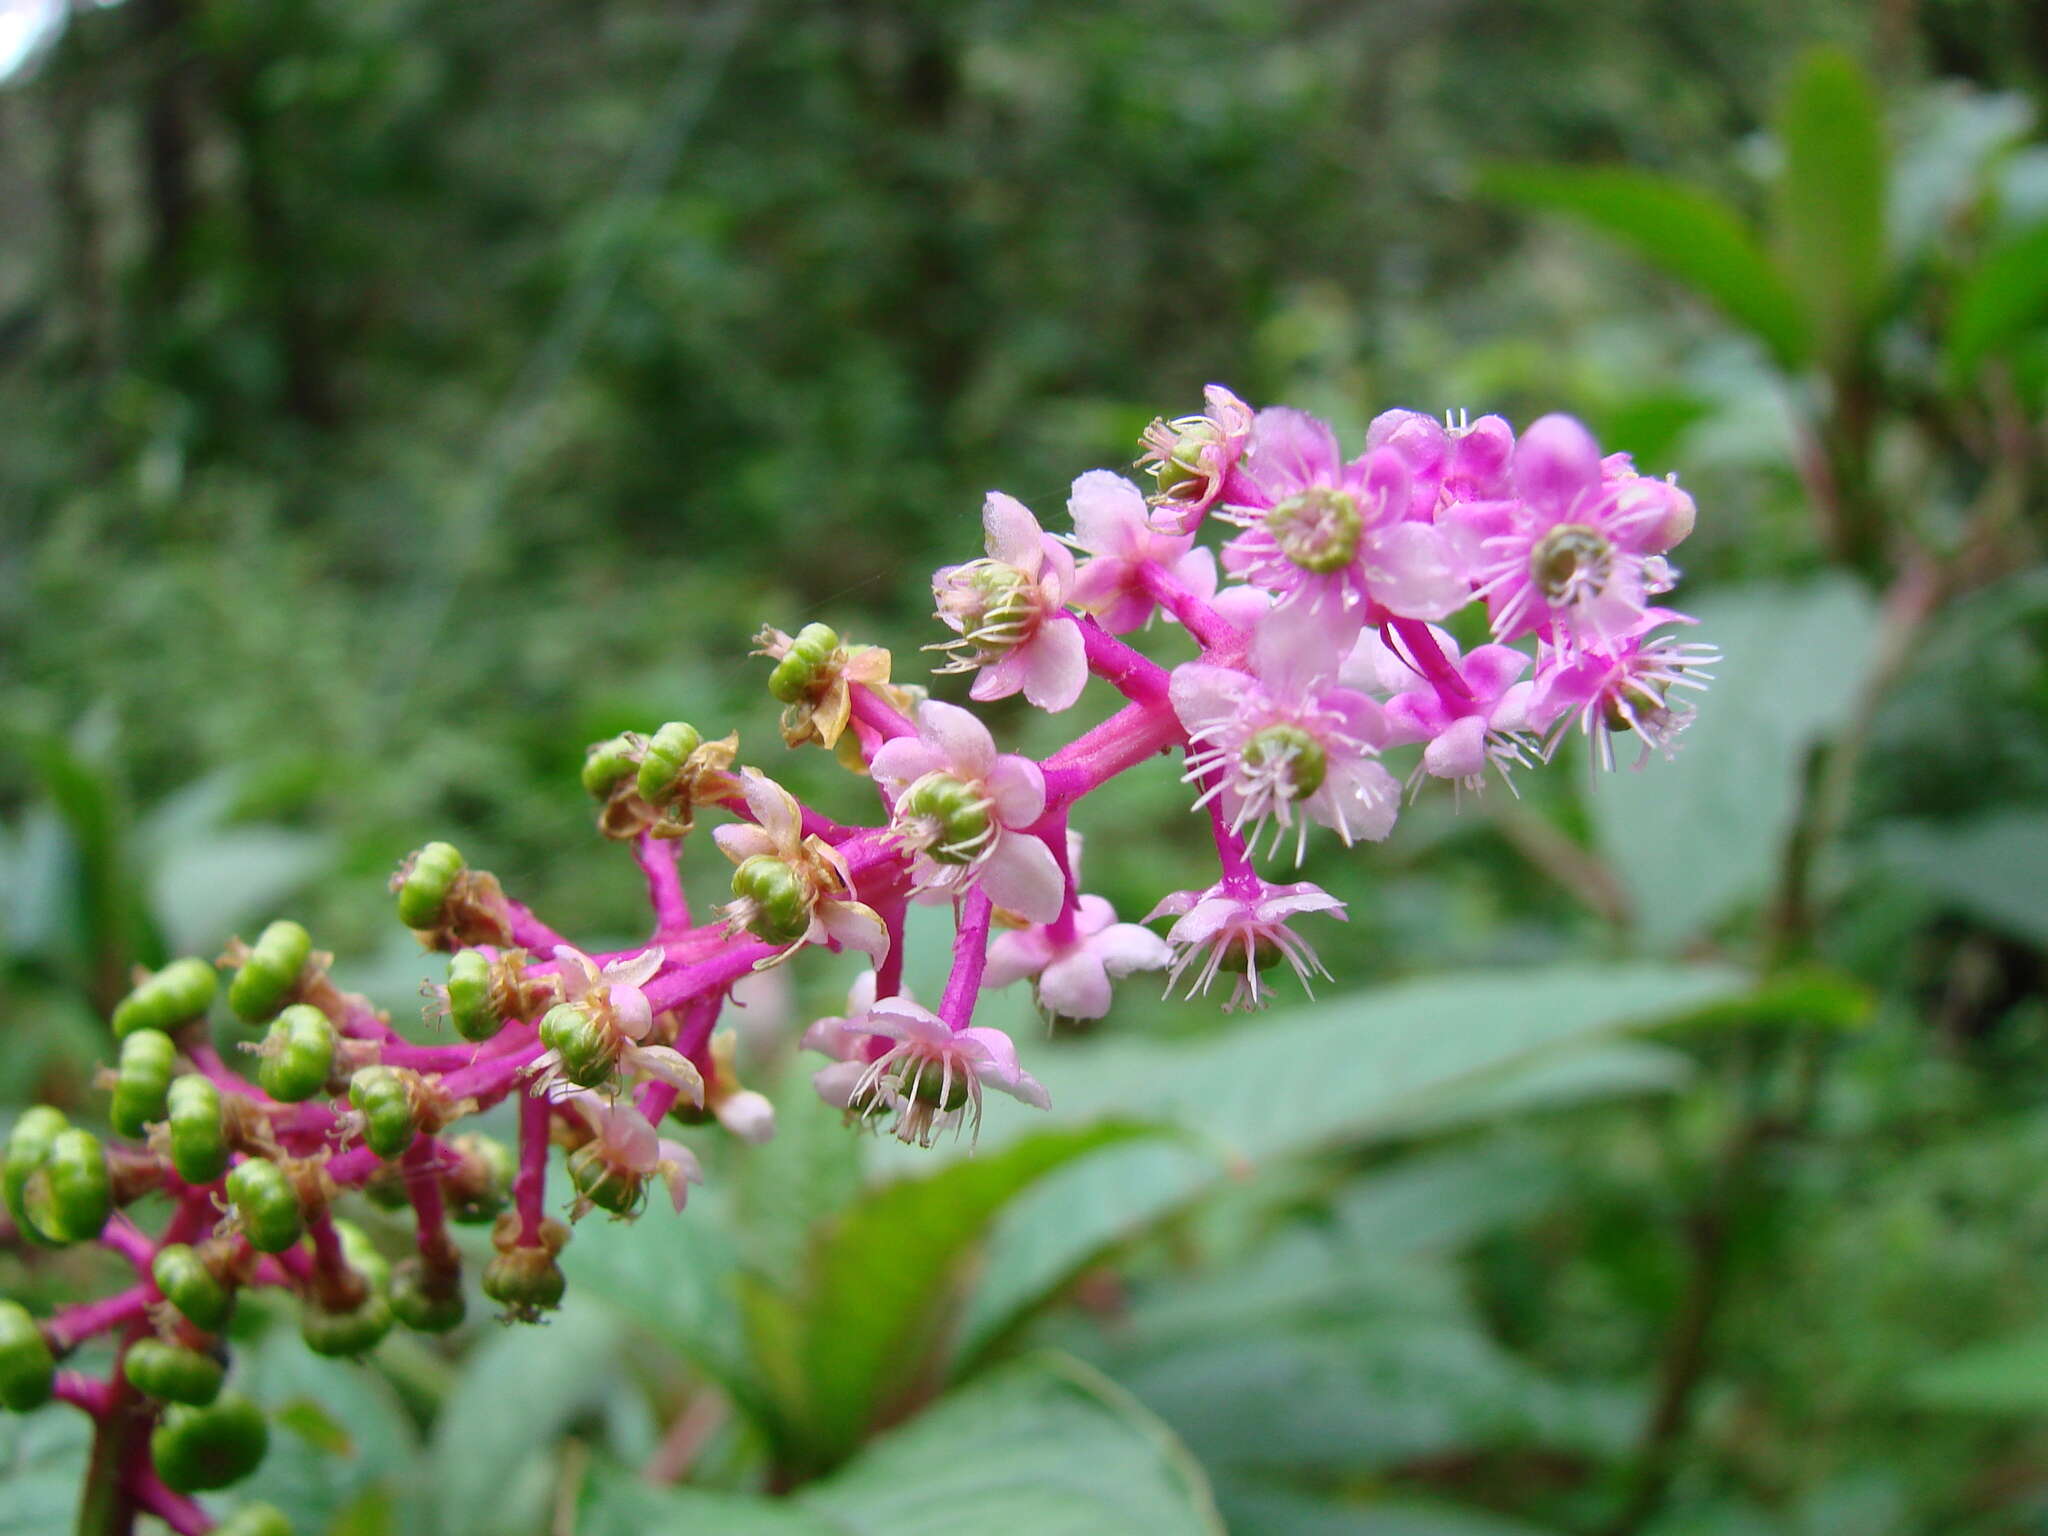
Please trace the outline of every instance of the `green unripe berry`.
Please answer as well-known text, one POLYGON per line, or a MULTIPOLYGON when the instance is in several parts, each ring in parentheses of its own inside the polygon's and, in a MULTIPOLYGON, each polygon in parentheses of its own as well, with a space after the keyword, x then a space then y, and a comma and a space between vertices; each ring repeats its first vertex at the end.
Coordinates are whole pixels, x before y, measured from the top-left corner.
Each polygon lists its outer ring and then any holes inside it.
POLYGON ((317 1008, 304 1003, 288 1006, 273 1022, 261 1047, 258 1079, 265 1093, 279 1102, 302 1102, 323 1093, 333 1067, 337 1037, 331 1021, 317 1008))
POLYGON ((518 1314, 528 1316, 540 1310, 551 1310, 559 1305, 566 1291, 566 1280, 558 1264, 543 1249, 523 1248, 500 1254, 487 1264, 481 1278, 481 1288, 486 1296, 518 1314))
POLYGON ((615 1215, 631 1215, 637 1212, 643 1202, 644 1180, 628 1171, 620 1168, 604 1156, 598 1144, 593 1142, 577 1150, 567 1161, 572 1182, 580 1195, 592 1205, 615 1215))
POLYGON ((268 925, 251 948, 229 986, 228 999, 231 1010, 244 1022, 257 1023, 273 1018, 288 999, 311 955, 311 936, 304 927, 294 921, 281 920, 268 925))
POLYGON ((362 1119, 364 1140, 381 1158, 396 1159, 411 1145, 417 1131, 410 1090, 405 1079, 394 1068, 379 1065, 362 1068, 350 1081, 349 1100, 362 1119))
POLYGON ((461 1290, 452 1281, 441 1287, 430 1286, 417 1261, 413 1260, 401 1265, 393 1280, 389 1298, 390 1309, 397 1321, 418 1332, 445 1333, 459 1326, 464 1319, 466 1309, 461 1290))
POLYGON ((145 1395, 167 1402, 204 1406, 214 1401, 222 1388, 225 1372, 224 1364, 214 1356, 157 1338, 146 1338, 131 1345, 124 1358, 123 1369, 128 1381, 145 1395))
POLYGON ((301 1334, 307 1346, 318 1354, 340 1357, 360 1356, 375 1348, 390 1330, 393 1320, 391 1308, 383 1296, 373 1291, 357 1308, 344 1312, 330 1312, 309 1301, 301 1312, 301 1334))
POLYGON ((167 1094, 167 1116, 171 1160, 179 1178, 191 1185, 207 1184, 219 1178, 227 1166, 229 1155, 222 1120, 222 1109, 219 1091, 209 1079, 195 1074, 174 1079, 167 1094))
POLYGON ((663 725, 649 741, 637 770, 636 788, 640 796, 651 805, 663 806, 676 797, 677 783, 686 762, 702 743, 701 735, 690 723, 670 722, 663 725))
POLYGON ((475 1134, 456 1137, 450 1146, 463 1158, 459 1168, 443 1177, 443 1192, 451 1220, 464 1225, 486 1224, 494 1220, 509 1201, 517 1160, 509 1147, 496 1139, 475 1134))
POLYGON ((46 1237, 58 1243, 78 1242, 97 1236, 112 1211, 111 1179, 103 1147, 97 1137, 81 1129, 68 1128, 59 1132, 51 1141, 40 1166, 32 1174, 25 1190, 25 1204, 31 1223, 46 1237))
POLYGON ((810 892, 787 862, 766 853, 746 858, 734 871, 732 889, 736 900, 745 904, 747 931, 767 943, 784 946, 799 942, 808 933, 812 918, 810 892))
POLYGON ((795 637, 788 652, 771 673, 769 688, 771 695, 784 704, 795 704, 806 698, 839 649, 841 640, 836 631, 820 622, 804 625, 795 637))
POLYGON ((262 1411, 249 1399, 236 1392, 224 1392, 205 1408, 177 1405, 169 1409, 151 1439, 151 1459, 160 1478, 174 1491, 188 1494, 223 1488, 244 1479, 260 1465, 268 1449, 268 1427, 262 1411))
POLYGON ((152 1279, 166 1300, 193 1325, 206 1332, 219 1332, 225 1325, 232 1309, 233 1293, 214 1275, 194 1248, 183 1244, 172 1244, 160 1249, 152 1262, 152 1279))
POLYGON ((202 960, 188 957, 176 960, 144 981, 116 1006, 111 1021, 116 1036, 124 1038, 136 1029, 170 1030, 204 1014, 218 991, 218 974, 213 966, 202 960))
POLYGON ((52 1395, 56 1363, 42 1332, 32 1315, 16 1302, 0 1299, 0 1406, 15 1412, 28 1412, 45 1404, 52 1395))
POLYGON ((70 1127, 66 1117, 53 1107, 37 1105, 25 1110, 11 1129, 7 1146, 4 1174, 0 1174, 0 1193, 4 1193, 5 1206, 19 1229, 34 1242, 48 1246, 59 1240, 42 1232, 28 1214, 28 1197, 31 1181, 42 1167, 57 1137, 70 1127))
POLYGON ((404 925, 414 930, 431 930, 441 926, 445 904, 456 880, 466 870, 462 854, 452 844, 437 841, 426 844, 411 857, 401 875, 397 893, 398 916, 404 925))
POLYGON ((620 782, 635 772, 637 765, 636 744, 632 737, 623 735, 590 745, 581 772, 581 781, 584 788, 594 799, 603 800, 609 797, 620 782))
POLYGON ((260 1252, 279 1253, 294 1245, 303 1234, 304 1219, 299 1197, 289 1177, 272 1162, 254 1158, 238 1164, 228 1175, 225 1192, 250 1244, 260 1252))
POLYGON ((503 1023, 494 997, 490 962, 477 950, 461 950, 450 957, 447 990, 450 1021, 461 1038, 474 1042, 482 1042, 496 1035, 503 1023))
POLYGON ((213 1536, 293 1536, 291 1523, 287 1516, 270 1503, 246 1505, 214 1527, 213 1536))
POLYGON ((936 863, 970 864, 987 840, 991 824, 987 796, 979 789, 949 775, 936 773, 921 778, 908 789, 897 806, 897 819, 922 824, 919 845, 936 863))
POLYGON ((618 1058, 618 1043, 607 1029, 576 1004, 564 1003, 551 1008, 541 1021, 539 1034, 542 1041, 559 1059, 563 1076, 582 1087, 597 1088, 610 1079, 618 1058))
POLYGON ((130 1137, 142 1137, 149 1122, 164 1120, 167 1109, 167 1095, 175 1067, 175 1046, 168 1035, 156 1029, 136 1029, 122 1039, 108 1119, 117 1133, 130 1137))
POLYGON ((1254 969, 1262 972, 1278 964, 1285 956, 1280 946, 1268 937, 1260 934, 1253 939, 1250 954, 1242 942, 1232 941, 1216 960, 1219 971, 1232 974, 1247 974, 1254 969))

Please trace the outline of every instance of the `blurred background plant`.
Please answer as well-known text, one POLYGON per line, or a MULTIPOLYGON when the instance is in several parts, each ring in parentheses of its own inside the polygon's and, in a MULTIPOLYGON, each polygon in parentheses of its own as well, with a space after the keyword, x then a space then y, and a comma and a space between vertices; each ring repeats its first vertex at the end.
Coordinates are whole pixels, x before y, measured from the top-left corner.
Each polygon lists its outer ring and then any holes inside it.
MULTIPOLYGON (((1466 3, 650 3, 13 3, 1 100, 0 401, 12 431, 0 478, 0 1119, 39 1096, 92 1120, 105 1012, 134 964, 205 952, 287 906, 402 1018, 423 966, 377 891, 404 850, 449 835, 541 909, 600 931, 632 924, 638 881, 582 824, 574 778, 585 742, 670 717, 773 729, 752 632, 817 617, 909 656, 931 637, 925 575, 974 545, 980 493, 997 484, 1050 513, 1078 469, 1128 461, 1145 419, 1192 408, 1210 378, 1359 427, 1385 405, 1573 412, 1699 497, 1687 587, 1727 662, 1679 761, 1592 785, 1581 761, 1461 808, 1428 796, 1389 846, 1310 860, 1353 917, 1326 955, 1350 992, 1249 1021, 1126 991, 1094 1040, 1039 1044, 1052 1123, 993 1117, 979 1156, 911 1161, 844 1133, 765 1026, 839 1009, 833 977, 756 1001, 782 1136, 720 1165, 684 1217, 577 1231, 569 1307, 551 1328, 387 1343, 367 1368, 320 1361, 254 1316, 240 1369, 283 1427, 256 1488, 310 1532, 1201 1531, 1442 1536, 1997 1533, 2048 1530, 2048 1121, 2035 1080, 2048 1059, 2048 572, 2039 567, 2048 371, 2048 31, 2037 8, 1985 0, 1470 0, 1466 3)), ((1132 916, 1199 869, 1200 828, 1163 772, 1089 802, 1089 880, 1132 916)), ((76 1496, 84 1423, 53 1410, 0 1423, 0 1530, 60 1529, 76 1496)), ((0 1289, 41 1305, 95 1262, 6 1246, 0 1289)), ((859 787, 791 757, 792 785, 853 809, 859 787)))

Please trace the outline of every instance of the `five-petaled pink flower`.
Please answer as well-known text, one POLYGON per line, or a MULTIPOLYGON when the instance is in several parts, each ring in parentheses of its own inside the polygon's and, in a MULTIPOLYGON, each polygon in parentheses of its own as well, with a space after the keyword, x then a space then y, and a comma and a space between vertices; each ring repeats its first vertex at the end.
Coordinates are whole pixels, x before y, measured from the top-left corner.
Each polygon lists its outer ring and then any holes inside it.
POLYGON ((943 671, 980 671, 969 691, 974 700, 987 701, 1022 692, 1033 705, 1056 713, 1076 702, 1089 676, 1083 639, 1074 618, 1064 610, 1076 574, 1072 555, 1060 541, 1044 533, 1028 508, 1002 492, 990 492, 983 512, 986 558, 938 570, 933 577, 938 616, 959 638, 937 648, 957 653, 943 671))
POLYGON ((982 984, 985 989, 1002 987, 1029 976, 1036 979, 1036 993, 1041 1005, 1056 1016, 1074 1019, 1100 1019, 1107 1014, 1111 1000, 1110 977, 1167 967, 1173 955, 1165 940, 1136 924, 1117 922, 1110 902, 1093 894, 1079 896, 1073 923, 1065 937, 1055 938, 1053 925, 1038 924, 999 935, 990 947, 982 984))
POLYGON ((1289 928, 1290 919, 1307 913, 1326 913, 1344 921, 1344 903, 1309 882, 1281 885, 1244 878, 1224 881, 1202 892, 1184 891, 1167 896, 1146 919, 1148 923, 1166 915, 1178 918, 1165 937, 1175 954, 1167 988, 1190 976, 1186 997, 1206 993, 1221 973, 1235 976, 1232 992, 1223 1005, 1225 1011, 1263 1006, 1271 990, 1261 985, 1260 973, 1284 959, 1307 991, 1311 974, 1330 976, 1309 945, 1289 928))
POLYGON ((847 1107, 867 1118, 887 1110, 894 1113, 893 1133, 902 1141, 929 1147, 940 1132, 965 1126, 971 1136, 979 1134, 984 1088, 994 1088, 1040 1110, 1050 1106, 1045 1090, 1019 1063, 1014 1044, 1002 1030, 973 1026, 956 1032, 935 1015, 902 997, 879 1000, 866 1014, 865 1027, 870 1034, 897 1042, 869 1065, 851 1090, 847 1107))
POLYGON ((1068 505, 1076 530, 1072 542, 1092 557, 1079 566, 1069 599, 1075 607, 1094 613, 1110 633, 1124 633, 1141 627, 1154 611, 1156 600, 1147 584, 1147 571, 1156 569, 1204 601, 1214 596, 1216 581, 1214 558, 1208 549, 1194 546, 1193 534, 1175 535, 1157 531, 1148 520, 1145 499, 1136 485, 1108 471, 1096 469, 1075 479, 1068 505))

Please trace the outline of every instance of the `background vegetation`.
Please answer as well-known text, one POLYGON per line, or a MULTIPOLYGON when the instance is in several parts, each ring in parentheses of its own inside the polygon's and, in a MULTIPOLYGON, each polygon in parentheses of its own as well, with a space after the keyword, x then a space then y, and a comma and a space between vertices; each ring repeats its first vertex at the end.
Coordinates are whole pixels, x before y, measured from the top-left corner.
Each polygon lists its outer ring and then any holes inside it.
MULTIPOLYGON (((0 1119, 39 1095, 92 1119, 105 1009, 134 963, 202 951, 286 906, 402 1017, 423 967, 380 892, 404 850, 444 834, 559 924, 594 937, 635 924, 635 874, 588 830, 574 777, 586 741, 675 716, 771 739, 754 629, 821 616, 908 659, 931 637, 925 574, 970 547, 989 485, 1054 513, 1079 469, 1128 461, 1144 420, 1192 408, 1210 378, 1358 426, 1385 405, 1576 413, 1700 499, 1686 588, 1729 660, 1680 761, 1593 786, 1580 758, 1463 808, 1426 794, 1388 845, 1310 862, 1353 914, 1323 951, 1349 992, 1251 1021, 1126 991, 1095 1041, 1038 1043, 1052 1121, 994 1120, 977 1159, 906 1161, 849 1139, 788 1069, 776 1144, 717 1164, 685 1217, 577 1233, 569 1307, 550 1329, 389 1343, 366 1369, 333 1366, 251 1317, 242 1370, 286 1424, 259 1484, 310 1532, 1197 1531, 1444 1536, 2048 1531, 2047 1154, 2048 574, 2039 567, 2048 365, 2048 31, 2039 8, 1984 0, 1130 0, 733 0, 76 2, 0 91, 0 1009, 0 1119)), ((1200 831, 1164 770, 1088 804, 1089 880, 1131 917, 1202 871, 1200 831)), ((57 1530, 76 1488, 83 1426, 55 1411, 0 1427, 0 1530, 57 1530)), ((758 1070, 773 1081, 804 1018, 835 1007, 845 976, 824 966, 756 1003, 758 1070)), ((91 1256, 35 1259, 6 1246, 0 1286, 40 1304, 96 1279, 91 1256)), ((818 756, 775 764, 828 805, 860 802, 818 756)))

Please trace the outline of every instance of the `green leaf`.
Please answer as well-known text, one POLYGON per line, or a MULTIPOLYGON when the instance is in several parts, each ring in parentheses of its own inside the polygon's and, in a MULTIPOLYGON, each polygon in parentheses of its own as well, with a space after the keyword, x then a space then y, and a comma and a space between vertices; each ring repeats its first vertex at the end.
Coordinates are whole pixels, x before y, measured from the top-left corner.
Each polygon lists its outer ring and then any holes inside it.
POLYGON ((90 1421, 74 1411, 59 1407, 28 1415, 0 1414, 0 1536, 46 1536, 71 1529, 79 1506, 81 1486, 89 1457, 92 1429, 90 1421))
POLYGON ((924 1414, 879 1439, 837 1475, 808 1485, 781 1503, 685 1490, 654 1490, 618 1474, 596 1480, 586 1497, 579 1529, 586 1536, 642 1536, 649 1532, 716 1531, 722 1536, 946 1536, 967 1529, 998 1536, 1219 1536, 1223 1529, 1200 1469, 1160 1423, 1123 1391, 1075 1361, 1043 1354, 1020 1361, 942 1399, 924 1414))
POLYGON ((294 1330, 271 1329, 256 1350, 241 1353, 237 1368, 240 1386, 273 1416, 272 1446, 261 1467, 237 1491, 237 1497, 274 1503, 292 1519, 296 1531, 325 1532, 368 1495, 418 1498, 420 1447, 411 1421, 393 1390, 375 1372, 355 1363, 318 1357, 306 1349, 294 1330))
MULTIPOLYGON (((1862 687, 1878 634, 1875 607, 1863 589, 1843 577, 1800 586, 1755 586, 1708 597, 1696 604, 1698 639, 1718 646, 1723 656, 1672 761, 1651 760, 1641 770, 1598 775, 1587 798, 1597 842, 1630 891, 1639 935, 1652 947, 1670 947, 1695 934, 1737 903, 1762 896, 1776 880, 1779 859, 1798 812, 1807 752, 1846 720, 1862 687)), ((1630 746, 1625 734, 1615 741, 1618 754, 1630 746)))
POLYGON ((1347 1500, 1331 1494, 1311 1494, 1248 1479, 1219 1481, 1218 1498, 1234 1529, 1270 1536, 1546 1536, 1541 1528, 1487 1512, 1409 1498, 1347 1500))
POLYGON ((1906 1382, 1909 1397, 1928 1408, 2035 1417, 2048 1413, 2048 1329, 2033 1329, 2015 1336, 1972 1348, 1918 1371, 1906 1382))
POLYGON ((1780 258, 1825 347, 1838 356, 1850 347, 1871 315, 1885 280, 1888 157, 1878 96, 1867 75, 1851 57, 1836 49, 1822 47, 1804 56, 1781 101, 1776 126, 1785 161, 1777 189, 1775 230, 1780 258))
POLYGON ((927 1363, 947 1339, 948 1299, 959 1263, 1004 1205, 1046 1174, 1106 1146, 1150 1133, 1130 1123, 1104 1123, 1083 1128, 1039 1132, 998 1151, 955 1163, 930 1176, 887 1183, 868 1192, 820 1231, 807 1258, 801 1292, 781 1294, 759 1284, 751 1287, 749 1321, 759 1354, 795 1363, 780 1373, 801 1395, 782 1404, 783 1422, 794 1443, 783 1448, 802 1466, 826 1468, 846 1456, 896 1401, 926 1382, 927 1363))
POLYGON ((1952 375, 1962 380, 1974 374, 1985 360, 2048 320, 2048 221, 2010 237, 1986 253, 1960 284, 1952 302, 1946 341, 1946 361, 1952 375))
POLYGON ((1040 1069, 1057 1118, 1079 1120, 1120 1111, 1183 1126, 1215 1150, 1212 1156, 1177 1144, 1121 1148, 1053 1176, 1004 1217, 971 1307, 967 1335, 971 1349, 985 1345, 1095 1255, 1176 1210, 1233 1165, 1267 1163, 1333 1144, 1408 1133, 1432 1114, 1458 1119, 1461 1101, 1484 1090, 1508 1096, 1512 1069, 1565 1071, 1576 1049, 1635 1024, 1700 1005, 1736 985, 1728 972, 1671 967, 1619 966, 1514 972, 1418 982, 1304 1008, 1200 1042, 1115 1042, 1048 1054, 1040 1069))
POLYGON ((1876 841, 1879 861, 1941 902, 2029 943, 2048 948, 2048 887, 2044 887, 2044 871, 2048 871, 2048 810, 2009 810, 1953 826, 1898 825, 1885 829, 1876 841))
POLYGON ((532 1528, 545 1485, 526 1475, 541 1465, 562 1428, 578 1416, 603 1406, 611 1395, 626 1389, 616 1361, 622 1330, 616 1320, 595 1306, 580 1305, 572 1280, 569 1302, 542 1327, 512 1327, 485 1341, 468 1359, 460 1381, 441 1409, 428 1455, 434 1510, 429 1527, 439 1536, 475 1536, 532 1528))
POLYGON ((1651 173, 1619 167, 1588 168, 1504 162, 1484 169, 1479 179, 1480 194, 1516 206, 1561 215, 1614 240, 1695 291, 1759 339, 1782 368, 1796 371, 1809 356, 1809 339, 1798 301, 1758 240, 1736 211, 1707 190, 1651 173))
POLYGON ((1757 1028, 1825 1029, 1832 1031, 1851 1031, 1868 1024, 1877 1003, 1869 989, 1852 977, 1820 964, 1793 968, 1766 979, 1749 992, 1721 1000, 1668 1021, 1660 1031, 1666 1035, 1757 1028))

